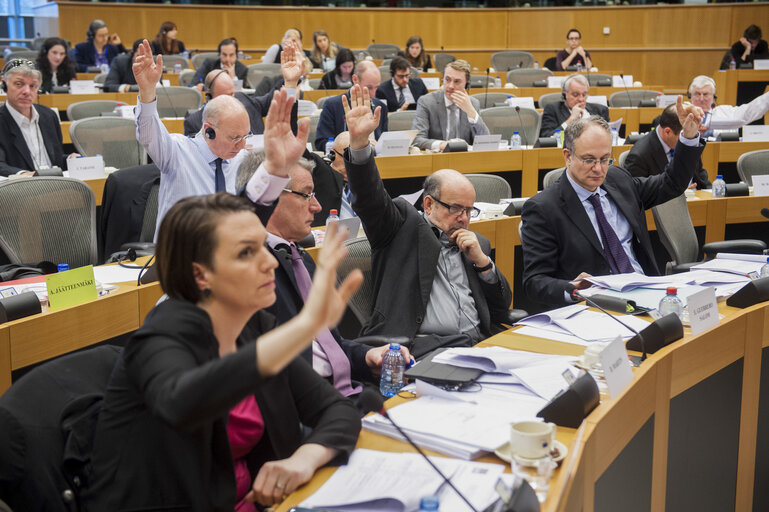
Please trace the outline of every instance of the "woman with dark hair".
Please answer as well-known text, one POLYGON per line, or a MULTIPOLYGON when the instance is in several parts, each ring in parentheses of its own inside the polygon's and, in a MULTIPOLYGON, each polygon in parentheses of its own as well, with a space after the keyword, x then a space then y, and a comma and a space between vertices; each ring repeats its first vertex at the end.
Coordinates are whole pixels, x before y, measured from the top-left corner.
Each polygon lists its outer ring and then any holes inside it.
POLYGON ((349 89, 352 85, 352 76, 356 62, 355 58, 351 50, 344 48, 337 53, 334 70, 327 73, 322 77, 319 89, 349 89))
POLYGON ((581 34, 579 30, 572 28, 567 32, 567 46, 556 54, 556 71, 565 71, 567 67, 580 65, 589 70, 593 65, 588 51, 581 46, 581 34))
POLYGON ((424 45, 421 36, 412 36, 407 41, 404 53, 404 57, 409 61, 410 65, 422 71, 426 71, 432 67, 431 57, 424 51, 424 45))
POLYGON ((323 30, 318 30, 313 33, 313 46, 310 58, 314 68, 321 69, 326 72, 331 71, 335 69, 335 60, 337 55, 341 48, 336 43, 331 41, 327 33, 323 30))
POLYGON ((745 30, 740 40, 734 43, 731 48, 731 56, 738 65, 742 63, 751 63, 757 58, 769 58, 769 47, 766 41, 762 39, 762 29, 756 25, 749 25, 745 30))
POLYGON ((119 37, 116 33, 110 35, 107 26, 105 22, 97 19, 90 23, 87 33, 87 41, 79 43, 75 46, 75 55, 77 63, 76 68, 78 72, 87 72, 89 67, 99 67, 103 70, 111 65, 112 60, 119 54, 127 52, 124 46, 123 46, 119 37))
POLYGON ((69 57, 67 50, 67 41, 57 37, 53 37, 45 40, 36 61, 36 66, 42 75, 42 81, 40 90, 46 93, 52 92, 54 86, 67 86, 72 79, 76 78, 75 65, 69 57))
POLYGON ((153 55, 177 55, 185 52, 185 47, 183 42, 177 39, 178 30, 176 24, 170 21, 167 21, 162 24, 156 37, 151 43, 151 48, 153 55))

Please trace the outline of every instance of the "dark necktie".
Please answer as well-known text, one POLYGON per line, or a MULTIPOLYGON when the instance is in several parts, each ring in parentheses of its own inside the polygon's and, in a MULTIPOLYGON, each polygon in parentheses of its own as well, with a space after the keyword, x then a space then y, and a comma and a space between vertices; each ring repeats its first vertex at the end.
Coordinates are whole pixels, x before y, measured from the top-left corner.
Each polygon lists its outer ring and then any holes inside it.
POLYGON ((448 138, 449 140, 457 138, 458 130, 458 117, 457 115, 458 109, 457 105, 453 104, 448 107, 448 119, 449 129, 448 138))
POLYGON ((675 151, 674 149, 670 149, 669 152, 669 162, 672 162, 674 157, 675 151))
POLYGON ((220 158, 218 158, 214 161, 215 165, 215 192, 226 191, 226 187, 225 180, 223 173, 222 164, 223 160, 220 158))
MULTIPOLYGON (((346 355, 334 338, 328 328, 323 328, 317 335, 316 340, 327 357, 332 368, 334 386, 344 397, 361 391, 360 386, 352 388, 350 363, 346 355)), ((303 300, 306 301, 312 282, 310 275, 295 244, 290 244, 292 265, 296 282, 303 300)))
POLYGON ((399 87, 398 92, 398 108, 402 107, 405 102, 405 99, 402 87, 399 87))
POLYGON ((634 270, 624 249, 614 230, 607 220, 601 205, 598 193, 592 195, 588 198, 594 209, 604 247, 604 252, 613 274, 629 273, 634 271, 634 270))

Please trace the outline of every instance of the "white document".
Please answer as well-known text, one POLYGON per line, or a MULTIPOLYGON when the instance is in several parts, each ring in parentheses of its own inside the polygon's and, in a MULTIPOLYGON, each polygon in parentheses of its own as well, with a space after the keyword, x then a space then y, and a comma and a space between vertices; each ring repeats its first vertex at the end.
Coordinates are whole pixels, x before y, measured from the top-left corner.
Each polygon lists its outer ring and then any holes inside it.
POLYGON ((489 134, 487 135, 475 135, 473 142, 472 151, 476 152, 487 151, 495 151, 500 149, 501 134, 489 134))
POLYGON ((689 321, 692 331, 695 335, 719 324, 719 316, 715 288, 710 287, 687 297, 687 308, 689 316, 689 321))
POLYGON ((601 276, 591 276, 585 280, 601 287, 624 292, 638 287, 670 282, 670 276, 648 276, 635 272, 630 273, 616 274, 601 276))
POLYGON ((571 362, 561 361, 554 361, 541 364, 528 366, 511 370, 511 374, 518 378, 526 387, 544 399, 549 401, 552 398, 568 385, 563 376, 564 371, 570 371, 572 367, 571 362))
POLYGON ((589 345, 591 343, 564 331, 559 332, 549 329, 527 326, 520 326, 513 332, 520 334, 540 338, 548 339, 560 342, 573 344, 583 346, 589 345))
POLYGON ((90 179, 105 178, 104 161, 102 155, 97 155, 92 157, 79 157, 67 159, 67 166, 70 177, 83 180, 90 179))
POLYGON ((433 91, 431 90, 436 90, 441 88, 440 82, 440 78, 436 77, 425 78, 421 78, 421 79, 428 90, 433 91))
POLYGON ((120 105, 116 107, 120 117, 131 119, 135 119, 135 105, 120 105))
POLYGON ((433 361, 462 367, 480 369, 487 372, 502 372, 547 362, 573 362, 575 357, 539 353, 517 350, 513 350, 497 346, 489 347, 457 348, 450 348, 433 357, 433 361))
POLYGON ((314 102, 307 100, 302 100, 298 100, 297 113, 298 116, 308 116, 313 114, 317 110, 317 106, 314 102))
POLYGON ((405 130, 403 131, 397 131, 383 132, 376 144, 376 152, 377 156, 405 156, 409 154, 409 147, 416 134, 415 130, 405 130))
POLYGON ((659 107, 664 108, 672 104, 676 104, 678 95, 667 94, 658 95, 659 101, 659 107))
POLYGON ((769 141, 769 126, 759 125, 744 125, 742 129, 742 142, 758 142, 769 141))
POLYGON ((752 179, 753 183, 753 196, 765 196, 769 195, 769 175, 754 175, 752 179))
POLYGON ((566 77, 562 76, 548 76, 547 79, 547 87, 550 88, 556 88, 560 89, 562 85, 562 84, 566 77))
POLYGON ((628 88, 633 87, 633 75, 624 75, 624 82, 622 76, 618 75, 612 75, 612 86, 621 88, 628 87, 628 88))
POLYGON ((756 70, 765 70, 769 69, 769 59, 757 59, 753 61, 753 69, 756 70))
POLYGON ((618 119, 618 120, 610 122, 609 125, 610 129, 612 130, 616 128, 619 131, 621 127, 623 119, 622 117, 618 119))
POLYGON ((766 262, 767 256, 763 255, 751 254, 729 253, 717 253, 715 258, 721 260, 737 260, 741 261, 762 262, 766 262))
POLYGON ((586 102, 601 105, 605 107, 609 107, 608 106, 607 96, 603 95, 589 95, 587 98, 586 102))
POLYGON ((599 355, 600 360, 611 398, 614 399, 632 382, 633 375, 624 341, 617 338, 606 347, 599 355))
MULTIPOLYGON (((527 325, 537 327, 543 327, 549 323, 553 323, 572 334, 586 341, 609 341, 619 336, 626 338, 632 337, 634 333, 601 311, 588 311, 584 305, 572 305, 545 313, 531 316, 517 323, 516 325, 527 325), (581 306, 581 310, 575 309, 575 306, 581 306)), ((638 331, 649 325, 647 321, 637 317, 626 315, 616 315, 627 325, 638 331)))
POLYGON ((521 108, 528 108, 534 110, 535 106, 533 97, 511 97, 507 100, 511 107, 517 106, 521 108))
POLYGON ((760 272, 761 267, 766 263, 766 258, 762 261, 747 261, 728 258, 721 258, 718 257, 701 263, 692 267, 694 269, 705 269, 723 272, 728 272, 746 276, 753 272, 760 272))
POLYGON ((70 94, 93 94, 98 92, 94 84, 94 80, 71 80, 69 85, 70 89, 70 94))
POLYGON ((104 284, 111 283, 131 282, 136 283, 138 279, 139 269, 126 268, 119 265, 101 265, 93 268, 95 280, 104 284))

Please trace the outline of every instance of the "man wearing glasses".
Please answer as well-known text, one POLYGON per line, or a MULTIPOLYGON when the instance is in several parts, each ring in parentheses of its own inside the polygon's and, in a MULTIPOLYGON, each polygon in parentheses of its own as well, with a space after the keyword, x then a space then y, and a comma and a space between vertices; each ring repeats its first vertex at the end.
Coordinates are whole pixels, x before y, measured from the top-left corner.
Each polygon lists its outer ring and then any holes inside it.
POLYGON ((390 67, 391 80, 383 83, 376 89, 376 97, 385 101, 387 105, 388 112, 401 110, 414 109, 419 98, 428 93, 427 89, 422 80, 418 78, 410 78, 410 63, 403 57, 397 56, 392 59, 390 67))
POLYGON ((584 279, 590 276, 637 272, 649 275, 659 275, 649 237, 644 210, 674 198, 683 193, 697 170, 704 142, 700 142, 698 132, 703 116, 702 109, 688 104, 684 105, 679 96, 676 111, 683 128, 676 145, 672 163, 663 174, 642 178, 634 178, 624 169, 613 166, 611 132, 605 120, 597 116, 574 120, 566 129, 563 153, 567 170, 555 184, 525 202, 523 206, 521 236, 524 262, 523 283, 525 292, 532 301, 555 307, 571 303, 573 290, 590 286, 584 279))
MULTIPOLYGON (((232 96, 222 95, 210 101, 204 113, 202 130, 192 139, 180 134, 169 134, 158 115, 155 88, 162 72, 162 55, 154 61, 149 43, 145 39, 137 50, 132 68, 140 91, 136 111, 137 139, 161 171, 158 205, 157 228, 166 213, 179 199, 195 195, 203 195, 221 191, 236 193, 236 173, 245 152, 246 139, 250 133, 250 121, 244 105, 232 96)), ((246 195, 253 201, 271 202, 279 195, 287 180, 286 152, 293 154, 293 144, 298 140, 292 136, 288 122, 293 101, 284 90, 274 95, 271 108, 278 108, 275 117, 280 120, 281 135, 270 137, 269 129, 265 131, 265 148, 271 142, 268 152, 278 156, 279 160, 272 160, 273 167, 267 161, 246 185, 246 195)), ((296 53, 294 47, 284 50, 285 59, 293 61, 296 53)), ((306 137, 307 126, 298 132, 306 137)), ((296 159, 305 150, 302 144, 296 159)))
MULTIPOLYGON (((497 324, 505 320, 512 297, 510 287, 489 256, 490 245, 487 239, 468 229, 471 218, 477 217, 479 212, 474 206, 475 190, 467 178, 453 170, 440 170, 429 176, 424 183, 424 212, 420 212, 403 199, 391 200, 378 173, 368 138, 384 113, 380 107, 371 113, 369 95, 356 84, 351 90, 351 101, 343 100, 350 137, 349 149, 344 152, 347 175, 353 195, 352 205, 362 222, 372 249, 372 273, 377 294, 371 318, 361 333, 413 337, 424 335, 441 336, 461 335, 467 344, 478 341, 498 331, 497 324)), ((411 351, 417 355, 423 354, 422 344, 417 338, 411 351)))

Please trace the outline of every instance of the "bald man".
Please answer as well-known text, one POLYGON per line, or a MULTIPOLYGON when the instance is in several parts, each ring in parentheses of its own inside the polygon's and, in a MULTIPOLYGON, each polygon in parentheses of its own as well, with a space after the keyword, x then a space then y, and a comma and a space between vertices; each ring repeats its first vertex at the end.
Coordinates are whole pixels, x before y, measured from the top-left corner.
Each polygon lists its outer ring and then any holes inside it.
MULTIPOLYGON (((179 200, 186 197, 224 191, 236 194, 236 174, 245 153, 246 138, 250 132, 249 117, 243 105, 232 96, 222 95, 209 102, 204 114, 202 130, 194 137, 188 138, 181 134, 169 134, 158 115, 155 88, 162 72, 162 55, 154 61, 148 41, 144 40, 137 50, 132 69, 139 88, 136 118, 138 140, 161 171, 157 224, 159 226, 166 212, 179 200)), ((294 98, 288 98, 285 90, 275 94, 272 106, 277 112, 267 115, 275 120, 273 130, 265 129, 266 160, 245 186, 246 194, 253 202, 270 203, 276 200, 288 181, 288 171, 304 150, 303 144, 291 132, 289 121, 294 98)), ((306 138, 307 126, 306 122, 297 134, 306 138)))
MULTIPOLYGON (((342 95, 330 98, 325 102, 321 113, 316 132, 315 145, 316 150, 325 151, 325 145, 329 138, 333 138, 347 129, 345 121, 344 110, 342 104, 342 97, 346 97, 349 104, 350 92, 348 91, 342 95)), ((378 139, 382 132, 388 131, 386 103, 375 97, 376 91, 380 84, 381 76, 379 69, 373 62, 364 60, 357 63, 352 76, 353 84, 359 84, 367 90, 370 97, 371 108, 381 107, 386 114, 379 117, 379 124, 373 132, 373 138, 378 139)))
MULTIPOLYGON (((392 200, 385 189, 377 170, 369 138, 386 110, 378 108, 372 113, 368 94, 363 93, 358 84, 351 89, 352 102, 349 107, 345 100, 345 112, 350 135, 349 149, 344 153, 347 175, 353 195, 352 206, 360 217, 372 249, 372 271, 377 294, 372 317, 361 333, 414 337, 431 334, 430 339, 462 336, 467 344, 472 344, 501 330, 499 324, 505 320, 512 297, 509 285, 490 257, 490 243, 486 238, 468 229, 471 218, 477 218, 479 211, 474 207, 475 189, 467 178, 455 170, 443 169, 428 176, 424 184, 424 212, 420 212, 403 199, 392 200)), ((416 356, 424 355, 426 339, 416 338, 412 350, 416 356)))

